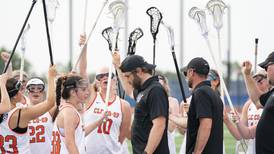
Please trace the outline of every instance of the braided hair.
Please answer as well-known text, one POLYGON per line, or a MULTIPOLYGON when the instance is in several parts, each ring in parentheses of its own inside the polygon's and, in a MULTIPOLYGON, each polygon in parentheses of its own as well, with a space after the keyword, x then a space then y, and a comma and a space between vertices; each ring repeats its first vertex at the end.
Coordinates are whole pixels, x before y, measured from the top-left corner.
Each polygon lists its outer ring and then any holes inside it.
POLYGON ((60 77, 57 79, 56 88, 56 106, 57 106, 52 118, 53 122, 54 122, 59 112, 59 108, 61 101, 61 96, 64 99, 69 99, 70 97, 70 90, 77 88, 77 85, 78 81, 82 79, 80 76, 62 76, 64 77, 60 77))

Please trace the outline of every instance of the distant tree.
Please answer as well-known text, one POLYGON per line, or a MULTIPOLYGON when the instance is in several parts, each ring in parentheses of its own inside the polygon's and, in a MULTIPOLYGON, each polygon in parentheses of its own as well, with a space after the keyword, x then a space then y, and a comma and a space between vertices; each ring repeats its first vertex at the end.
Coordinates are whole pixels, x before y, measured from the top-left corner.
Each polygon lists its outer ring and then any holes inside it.
MULTIPOLYGON (((20 62, 21 64, 20 54, 17 53, 19 52, 15 52, 15 53, 12 58, 12 59, 11 63, 12 61, 13 70, 21 69, 20 68, 20 62)), ((31 63, 26 59, 25 58, 24 71, 28 73, 29 73, 31 67, 31 63)), ((5 65, 3 61, 1 59, 0 62, 0 70, 2 74, 5 65)), ((6 49, 2 47, 0 47, 0 54, 5 51, 10 53, 11 52, 6 49)))

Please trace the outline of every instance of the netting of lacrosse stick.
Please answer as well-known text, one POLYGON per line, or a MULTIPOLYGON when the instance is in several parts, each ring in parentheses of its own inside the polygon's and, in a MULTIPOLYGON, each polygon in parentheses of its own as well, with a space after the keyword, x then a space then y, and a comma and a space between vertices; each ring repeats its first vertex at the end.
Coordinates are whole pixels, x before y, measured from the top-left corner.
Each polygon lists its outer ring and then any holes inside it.
POLYGON ((150 24, 151 22, 150 29, 151 33, 153 37, 153 64, 155 64, 155 52, 156 36, 159 30, 159 26, 160 24, 162 19, 162 15, 160 11, 155 7, 149 7, 151 8, 147 9, 146 13, 149 15, 150 19, 150 24))
MULTIPOLYGON (((221 67, 222 63, 222 59, 221 44, 221 36, 220 31, 223 25, 223 16, 225 8, 227 8, 224 2, 220 0, 211 0, 207 3, 206 7, 209 11, 213 18, 213 25, 217 31, 218 39, 218 54, 219 64, 221 67)), ((221 93, 221 98, 224 99, 224 94, 222 90, 221 93)), ((220 76, 222 76, 222 72, 218 72, 220 73, 220 76)), ((220 84, 221 90, 223 85, 221 84, 221 86, 220 84)))
MULTIPOLYGON (((190 9, 189 13, 189 17, 196 21, 196 22, 199 26, 201 29, 202 35, 205 40, 211 55, 213 61, 215 66, 216 67, 218 72, 222 72, 221 71, 218 64, 216 60, 212 49, 211 44, 208 38, 208 32, 206 24, 206 19, 205 12, 202 10, 196 7, 194 7, 190 9)), ((232 111, 235 111, 229 94, 223 78, 221 75, 220 78, 221 84, 223 84, 222 90, 224 91, 228 101, 230 107, 232 111)))
POLYGON ((183 86, 183 85, 179 69, 176 56, 175 51, 175 47, 174 49, 175 45, 174 36, 174 31, 172 27, 166 24, 163 21, 161 22, 164 27, 165 27, 167 31, 168 37, 169 42, 172 53, 172 55, 176 71, 177 77, 178 79, 181 92, 184 102, 185 103, 187 103, 185 93, 183 86))
POLYGON ((106 5, 108 2, 108 0, 105 0, 101 8, 99 13, 98 14, 94 23, 92 26, 92 27, 88 35, 86 40, 82 46, 81 46, 80 50, 80 54, 72 70, 74 72, 76 72, 77 68, 78 65, 84 50, 84 48, 87 44, 97 24, 106 5))
MULTIPOLYGON (((118 0, 113 2, 109 5, 109 10, 110 12, 113 16, 113 23, 112 27, 113 31, 112 40, 112 45, 116 44, 118 39, 118 33, 121 25, 124 19, 124 15, 127 10, 127 8, 126 4, 122 1, 118 0)), ((109 75, 108 78, 107 89, 105 101, 106 103, 106 112, 108 108, 108 106, 109 98, 111 86, 111 75, 109 75)), ((109 74, 113 73, 112 72, 113 66, 111 60, 109 68, 109 74)), ((112 47, 112 53, 114 52, 115 48, 112 47)))
MULTIPOLYGON (((112 52, 112 43, 113 31, 112 27, 108 27, 106 28, 102 31, 102 35, 105 40, 107 41, 109 47, 109 51, 112 52)), ((117 81, 118 93, 120 98, 124 98, 122 96, 122 89, 118 75, 118 73, 116 69, 115 71, 117 79, 118 83, 117 81)), ((115 50, 118 50, 118 46, 116 41, 115 50)), ((119 34, 118 36, 117 34, 117 40, 118 38, 119 34)))
MULTIPOLYGON (((103 37, 107 42, 109 46, 109 49, 112 53, 112 45, 113 47, 112 43, 114 32, 113 33, 113 29, 112 27, 108 27, 106 28, 102 31, 102 35, 103 37)), ((118 50, 118 44, 116 40, 115 49, 116 50, 118 50)), ((116 37, 117 40, 119 36, 119 32, 116 37)))
POLYGON ((136 46, 137 40, 141 38, 143 36, 143 32, 141 28, 136 28, 135 30, 131 32, 128 40, 128 49, 127 56, 132 55, 134 55, 136 51, 136 46))

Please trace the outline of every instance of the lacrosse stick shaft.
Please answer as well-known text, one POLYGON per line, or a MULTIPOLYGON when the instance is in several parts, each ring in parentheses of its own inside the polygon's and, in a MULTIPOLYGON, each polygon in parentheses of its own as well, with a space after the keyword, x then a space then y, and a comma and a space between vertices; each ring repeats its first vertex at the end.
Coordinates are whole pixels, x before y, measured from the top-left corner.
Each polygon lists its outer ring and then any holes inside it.
POLYGON ((24 22, 19 34, 17 38, 14 46, 12 50, 11 54, 7 63, 4 68, 3 72, 1 73, 6 73, 7 69, 8 69, 9 65, 11 62, 11 60, 14 54, 19 41, 23 33, 28 20, 35 4, 36 4, 37 0, 33 0, 32 3, 31 7, 24 22))
MULTIPOLYGON (((214 55, 213 52, 210 42, 207 36, 205 35, 203 35, 209 50, 215 66, 216 66, 218 72, 221 72, 218 65, 214 55)), ((224 80, 222 76, 220 76, 221 85, 222 83, 223 85, 223 89, 222 89, 225 93, 225 94, 227 97, 228 102, 230 107, 232 111, 236 111, 235 110, 232 103, 231 99, 225 84, 224 80)))
POLYGON ((177 61, 175 51, 174 53, 174 49, 173 47, 172 54, 172 55, 174 63, 176 69, 176 73, 178 78, 179 84, 181 91, 184 103, 187 103, 185 94, 183 86, 181 77, 177 61))
POLYGON ((20 76, 19 80, 22 82, 23 81, 23 77, 24 65, 24 61, 25 49, 23 49, 21 55, 20 69, 20 76))
POLYGON ((53 58, 52 49, 51 45, 51 41, 49 31, 48 22, 47 13, 45 0, 42 0, 43 5, 43 9, 45 22, 47 37, 48 44, 50 59, 51 65, 54 65, 53 58))
POLYGON ((155 65, 155 58, 156 54, 155 56, 156 44, 156 39, 153 39, 153 65, 155 65))
MULTIPOLYGON (((218 28, 217 32, 218 38, 218 49, 219 63, 220 68, 222 66, 222 62, 221 49, 221 40, 220 35, 220 31, 218 28)), ((220 84, 220 89, 221 89, 220 93, 222 101, 224 101, 224 91, 222 90, 224 85, 222 84, 220 84)), ((219 70, 219 76, 223 76, 221 75, 223 74, 221 70, 219 70)))
POLYGON ((258 40, 260 39, 256 38, 255 39, 255 53, 254 66, 254 70, 255 74, 257 70, 257 62, 258 48, 258 40))
POLYGON ((101 8, 99 13, 96 18, 95 22, 92 27, 90 32, 89 33, 87 38, 84 44, 82 45, 80 50, 81 52, 74 66, 72 71, 76 71, 77 67, 83 53, 84 46, 86 46, 88 41, 89 41, 90 38, 96 26, 103 11, 108 1, 109 0, 105 0, 101 8))

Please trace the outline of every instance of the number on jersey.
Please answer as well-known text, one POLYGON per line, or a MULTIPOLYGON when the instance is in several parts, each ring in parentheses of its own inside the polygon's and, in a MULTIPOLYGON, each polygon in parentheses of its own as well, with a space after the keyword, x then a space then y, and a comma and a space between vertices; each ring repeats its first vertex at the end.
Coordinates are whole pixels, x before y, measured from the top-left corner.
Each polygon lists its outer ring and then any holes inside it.
POLYGON ((43 125, 37 125, 36 127, 30 126, 29 125, 30 132, 29 134, 31 138, 30 141, 30 143, 38 143, 45 142, 45 137, 43 136, 45 133, 45 129, 43 125))
POLYGON ((18 154, 17 142, 17 138, 16 137, 12 135, 8 135, 4 137, 5 136, 0 135, 0 148, 1 154, 5 154, 6 152, 9 153, 18 154), (13 150, 11 152, 9 149, 5 149, 4 146, 5 142, 7 144, 9 144, 9 148, 13 150))
POLYGON ((98 126, 98 128, 97 132, 101 134, 103 133, 104 134, 110 134, 110 131, 113 121, 112 119, 107 119, 106 122, 103 123, 98 126))

